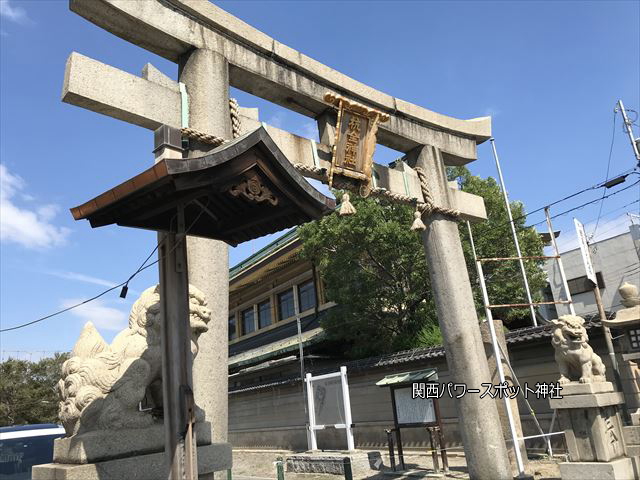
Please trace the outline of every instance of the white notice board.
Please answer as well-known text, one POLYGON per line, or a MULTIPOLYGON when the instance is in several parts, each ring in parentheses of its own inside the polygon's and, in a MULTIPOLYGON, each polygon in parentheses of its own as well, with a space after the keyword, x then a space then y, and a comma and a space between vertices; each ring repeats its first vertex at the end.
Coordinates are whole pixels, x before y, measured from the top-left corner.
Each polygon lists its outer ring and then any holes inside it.
POLYGON ((406 388, 398 388, 393 390, 396 407, 398 425, 436 423, 436 418, 434 404, 432 398, 412 398, 412 389, 410 386, 406 388))

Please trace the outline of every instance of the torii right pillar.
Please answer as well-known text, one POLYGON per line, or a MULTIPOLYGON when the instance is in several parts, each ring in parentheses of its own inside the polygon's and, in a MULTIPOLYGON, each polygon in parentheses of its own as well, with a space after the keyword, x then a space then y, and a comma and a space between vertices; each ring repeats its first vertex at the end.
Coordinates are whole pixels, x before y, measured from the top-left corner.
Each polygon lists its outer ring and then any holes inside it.
MULTIPOLYGON (((483 389, 480 383, 492 381, 481 337, 471 286, 456 220, 438 213, 422 215, 426 228, 422 235, 432 287, 448 365, 453 379, 456 383, 464 383, 469 388, 483 389)), ((472 479, 500 480, 513 478, 497 409, 494 400, 487 397, 481 399, 479 394, 468 393, 456 401, 460 427, 469 474, 472 479)), ((450 207, 446 172, 441 153, 435 146, 423 145, 410 152, 407 159, 412 167, 420 167, 429 173, 427 181, 435 206, 450 207)))

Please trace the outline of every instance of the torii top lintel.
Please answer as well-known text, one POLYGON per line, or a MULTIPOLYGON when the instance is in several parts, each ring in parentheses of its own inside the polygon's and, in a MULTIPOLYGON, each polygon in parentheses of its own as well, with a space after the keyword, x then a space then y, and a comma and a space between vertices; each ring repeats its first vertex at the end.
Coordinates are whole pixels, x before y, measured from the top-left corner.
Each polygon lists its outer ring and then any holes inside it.
POLYGON ((448 164, 461 164, 475 159, 475 145, 491 137, 491 117, 484 117, 467 120, 458 119, 434 112, 378 91, 326 66, 275 40, 206 0, 154 0, 140 1, 118 0, 70 0, 71 10, 112 33, 174 62, 194 48, 212 49, 224 55, 229 63, 229 77, 231 85, 307 116, 315 117, 328 108, 322 97, 329 91, 344 96, 388 114, 391 120, 380 127, 377 142, 405 153, 419 145, 428 144, 440 148, 446 161, 448 156, 456 157, 462 151, 461 160, 449 159, 448 164))

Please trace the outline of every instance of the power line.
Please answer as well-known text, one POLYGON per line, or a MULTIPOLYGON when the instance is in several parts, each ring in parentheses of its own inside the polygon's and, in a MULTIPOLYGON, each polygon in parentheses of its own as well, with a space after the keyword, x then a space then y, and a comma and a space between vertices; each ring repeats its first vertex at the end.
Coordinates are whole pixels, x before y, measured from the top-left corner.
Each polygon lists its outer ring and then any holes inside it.
MULTIPOLYGON (((90 298, 61 310, 29 322, 12 327, 0 329, 0 333, 16 330, 45 320, 61 314, 81 306, 95 300, 116 289, 123 287, 123 292, 126 296, 126 291, 125 289, 130 281, 141 272, 158 263, 159 259, 156 260, 145 266, 145 264, 162 244, 166 238, 166 237, 159 242, 141 265, 127 280, 104 291, 90 298)), ((205 209, 201 208, 202 209, 185 231, 185 237, 183 237, 181 241, 185 241, 186 235, 204 213, 205 209)), ((169 253, 173 252, 182 242, 177 242, 169 253)), ((205 208, 208 206, 209 201, 206 202, 205 208)))
MULTIPOLYGON (((0 329, 0 333, 6 332, 19 329, 31 325, 35 324, 53 317, 61 314, 97 299, 112 291, 125 285, 128 282, 122 282, 120 284, 110 288, 90 298, 61 310, 29 322, 25 323, 12 327, 0 329)), ((149 267, 158 262, 157 259, 156 261, 141 270, 141 271, 149 267)))
MULTIPOLYGON (((616 195, 637 185, 640 184, 640 180, 639 180, 628 186, 621 189, 615 191, 607 195, 604 195, 601 199, 597 199, 589 201, 560 213, 552 216, 551 219, 553 219, 566 214, 585 207, 591 204, 601 201, 602 199, 606 199, 616 195)), ((541 224, 546 222, 546 220, 542 221, 535 224, 531 225, 533 227, 541 224)))
MULTIPOLYGON (((571 199, 591 190, 595 190, 599 188, 608 188, 606 184, 608 180, 604 180, 604 181, 578 191, 534 210, 524 213, 518 217, 514 217, 513 221, 516 222, 537 213, 542 211, 546 208, 553 206, 571 199)), ((625 178, 632 174, 640 175, 640 173, 632 168, 616 175, 614 178, 625 178)), ((499 225, 497 225, 490 230, 476 237, 479 240, 489 233, 495 230, 505 227, 512 222, 507 221, 499 225)), ((535 226, 545 222, 546 220, 529 226, 534 228, 535 226)))
MULTIPOLYGON (((606 174, 606 181, 609 181, 609 176, 612 154, 615 141, 616 123, 617 112, 617 108, 615 108, 613 116, 613 127, 609 153, 608 158, 606 174)), ((591 236, 590 235, 590 239, 594 238, 596 234, 600 219, 600 217, 604 203, 604 197, 606 190, 606 188, 603 192, 603 196, 600 204, 599 211, 595 227, 591 236)))
MULTIPOLYGON (((159 242, 138 269, 125 281, 106 290, 90 298, 61 310, 29 322, 24 323, 16 326, 0 329, 0 333, 11 331, 26 327, 43 321, 71 310, 97 299, 116 289, 123 287, 127 287, 129 283, 136 275, 159 262, 158 259, 145 266, 146 263, 160 246, 162 242, 159 242)), ((604 188, 607 181, 605 181, 579 191, 564 197, 549 204, 527 213, 513 219, 514 222, 533 214, 543 210, 548 206, 552 206, 558 204, 585 192, 599 188, 604 188)), ((553 215, 552 219, 601 200, 602 199, 596 199, 573 208, 559 214, 553 215)), ((603 197, 608 198, 632 187, 640 183, 640 179, 633 184, 603 197)), ((482 238, 489 233, 510 224, 510 221, 492 228, 492 229, 477 237, 482 238)), ((185 236, 199 219, 204 212, 203 208, 198 215, 185 231, 185 236)), ((633 173, 638 173, 632 169, 621 173, 618 177, 627 176, 633 173)), ((530 226, 536 226, 545 222, 543 221, 530 226)), ((174 249, 178 247, 179 243, 174 246, 174 249)), ((122 291, 126 296, 126 289, 122 291)))

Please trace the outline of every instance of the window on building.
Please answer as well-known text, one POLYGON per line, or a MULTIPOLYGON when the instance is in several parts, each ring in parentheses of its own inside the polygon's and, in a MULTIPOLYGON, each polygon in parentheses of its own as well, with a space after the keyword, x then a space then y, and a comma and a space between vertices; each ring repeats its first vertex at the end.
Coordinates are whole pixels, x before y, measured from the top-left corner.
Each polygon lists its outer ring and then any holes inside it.
POLYGON ((299 307, 301 312, 302 312, 315 307, 316 303, 316 298, 315 285, 313 279, 298 285, 299 307))
POLYGON ((228 336, 229 340, 233 340, 233 339, 237 338, 237 332, 236 328, 235 315, 231 315, 229 316, 228 325, 228 336))
POLYGON ((630 342, 631 349, 636 350, 640 350, 640 329, 630 329, 628 333, 630 342))
POLYGON ((246 335, 254 331, 255 331, 254 311, 252 306, 251 308, 245 310, 241 312, 242 324, 242 335, 246 335))
POLYGON ((278 294, 278 316, 279 320, 282 320, 291 317, 295 315, 294 303, 293 292, 293 288, 278 294))
POLYGON ((271 304, 269 299, 265 301, 258 304, 258 318, 259 328, 263 328, 267 326, 271 325, 272 321, 271 312, 271 304))
MULTIPOLYGON (((593 286, 586 276, 583 276, 568 280, 567 282, 571 295, 575 295, 587 292, 591 292, 593 290, 593 286)), ((601 289, 605 288, 605 286, 601 272, 597 272, 596 275, 598 286, 601 289)))

